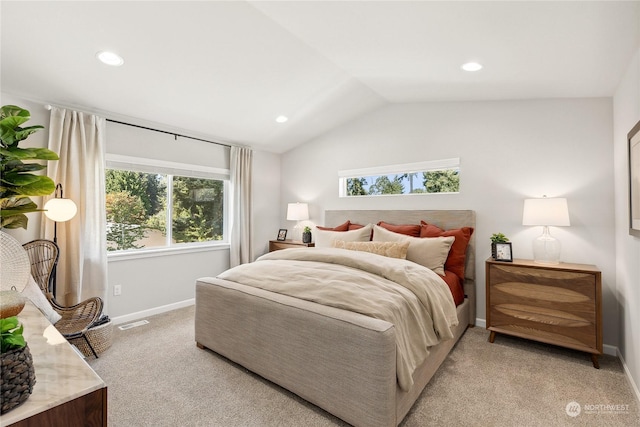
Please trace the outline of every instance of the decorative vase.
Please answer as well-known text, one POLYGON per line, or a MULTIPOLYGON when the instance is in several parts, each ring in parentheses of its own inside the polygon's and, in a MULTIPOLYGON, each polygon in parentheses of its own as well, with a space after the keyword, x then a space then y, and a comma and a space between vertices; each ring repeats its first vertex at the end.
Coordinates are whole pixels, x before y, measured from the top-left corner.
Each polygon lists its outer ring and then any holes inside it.
POLYGON ((0 392, 2 404, 0 410, 0 414, 3 414, 18 406, 28 399, 33 390, 34 385, 36 381, 32 357, 27 344, 19 349, 11 350, 0 355, 1 381, 0 388, 0 392))
POLYGON ((312 233, 309 231, 307 231, 302 233, 302 242, 305 243, 311 243, 312 237, 312 233))

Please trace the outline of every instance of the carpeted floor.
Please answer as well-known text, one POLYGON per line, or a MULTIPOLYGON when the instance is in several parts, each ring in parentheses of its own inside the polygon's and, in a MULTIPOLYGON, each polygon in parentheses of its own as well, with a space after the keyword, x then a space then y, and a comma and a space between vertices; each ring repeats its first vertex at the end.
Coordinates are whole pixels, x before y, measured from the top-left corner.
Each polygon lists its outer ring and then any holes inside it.
MULTIPOLYGON (((618 360, 610 356, 602 356, 599 371, 593 368, 587 354, 499 335, 493 344, 487 343, 488 332, 481 328, 468 329, 400 426, 640 426, 640 408, 618 360), (576 417, 567 415, 567 405, 581 411, 576 417)), ((345 426, 343 422, 300 398, 208 350, 200 350, 195 346, 193 326, 194 306, 147 318, 150 324, 124 331, 116 330, 114 345, 97 359, 87 360, 108 386, 109 427, 167 426, 345 426)))

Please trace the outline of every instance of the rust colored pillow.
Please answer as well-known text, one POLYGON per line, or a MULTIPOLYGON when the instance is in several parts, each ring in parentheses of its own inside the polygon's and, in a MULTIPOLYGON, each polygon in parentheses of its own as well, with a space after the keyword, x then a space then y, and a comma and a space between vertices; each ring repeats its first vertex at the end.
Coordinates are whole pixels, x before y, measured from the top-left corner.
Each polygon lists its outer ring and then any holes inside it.
POLYGON ((364 227, 363 225, 352 223, 349 222, 349 226, 348 229, 351 230, 356 230, 364 227))
POLYGON ((316 226, 316 228, 320 230, 333 231, 347 231, 349 230, 350 222, 348 219, 346 222, 338 226, 334 227, 333 228, 329 227, 316 226))
POLYGON ((415 237, 421 237, 421 225, 413 225, 409 224, 401 225, 396 225, 380 221, 377 225, 386 229, 393 232, 410 236, 415 237))
POLYGON ((458 229, 444 230, 434 225, 421 221, 421 230, 420 237, 443 237, 454 236, 455 240, 451 248, 444 269, 455 273, 463 282, 465 278, 464 273, 467 246, 474 231, 473 227, 463 227, 458 229))

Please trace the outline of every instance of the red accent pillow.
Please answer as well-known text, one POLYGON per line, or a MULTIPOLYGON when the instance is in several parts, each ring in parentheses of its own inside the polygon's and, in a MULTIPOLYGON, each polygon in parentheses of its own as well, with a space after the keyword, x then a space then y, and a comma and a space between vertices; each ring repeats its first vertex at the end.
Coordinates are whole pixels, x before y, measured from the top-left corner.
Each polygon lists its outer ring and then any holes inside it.
POLYGON ((350 222, 348 219, 346 222, 338 226, 334 227, 333 228, 329 227, 316 226, 316 228, 320 230, 335 231, 348 231, 350 226, 350 222))
POLYGON ((441 276, 449 288, 453 297, 456 306, 458 306, 464 302, 464 289, 461 283, 462 283, 459 277, 454 273, 450 271, 444 271, 445 275, 441 276))
POLYGON ((390 231, 401 234, 416 237, 421 237, 421 225, 414 225, 408 224, 400 225, 396 225, 380 221, 377 225, 390 231))
POLYGON ((443 237, 454 236, 455 240, 451 247, 448 257, 445 263, 445 269, 455 273, 463 282, 465 278, 464 272, 467 246, 474 231, 473 227, 463 227, 458 229, 444 230, 434 225, 421 221, 421 228, 420 237, 443 237))

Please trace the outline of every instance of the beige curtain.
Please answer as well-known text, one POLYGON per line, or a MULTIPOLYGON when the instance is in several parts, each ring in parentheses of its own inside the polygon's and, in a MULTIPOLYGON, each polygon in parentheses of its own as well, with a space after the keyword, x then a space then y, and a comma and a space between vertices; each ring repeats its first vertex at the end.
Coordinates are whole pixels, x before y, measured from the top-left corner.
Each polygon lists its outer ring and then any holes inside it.
POLYGON ((232 146, 230 156, 231 205, 230 216, 230 266, 232 267, 252 261, 252 225, 251 221, 252 207, 251 183, 252 177, 252 150, 245 147, 238 147, 232 146))
MULTIPOLYGON (((94 115, 58 108, 52 108, 51 112, 48 147, 59 155, 60 160, 48 162, 47 173, 55 182, 62 184, 65 198, 73 200, 78 208, 78 213, 69 221, 57 224, 57 242, 60 248, 60 258, 57 270, 56 299, 66 305, 74 304, 90 297, 101 297, 106 304, 107 276, 105 190, 105 119, 94 115)), ((43 215, 43 228, 46 238, 53 239, 54 223, 43 215)), ((45 203, 53 195, 44 199, 45 203)))

